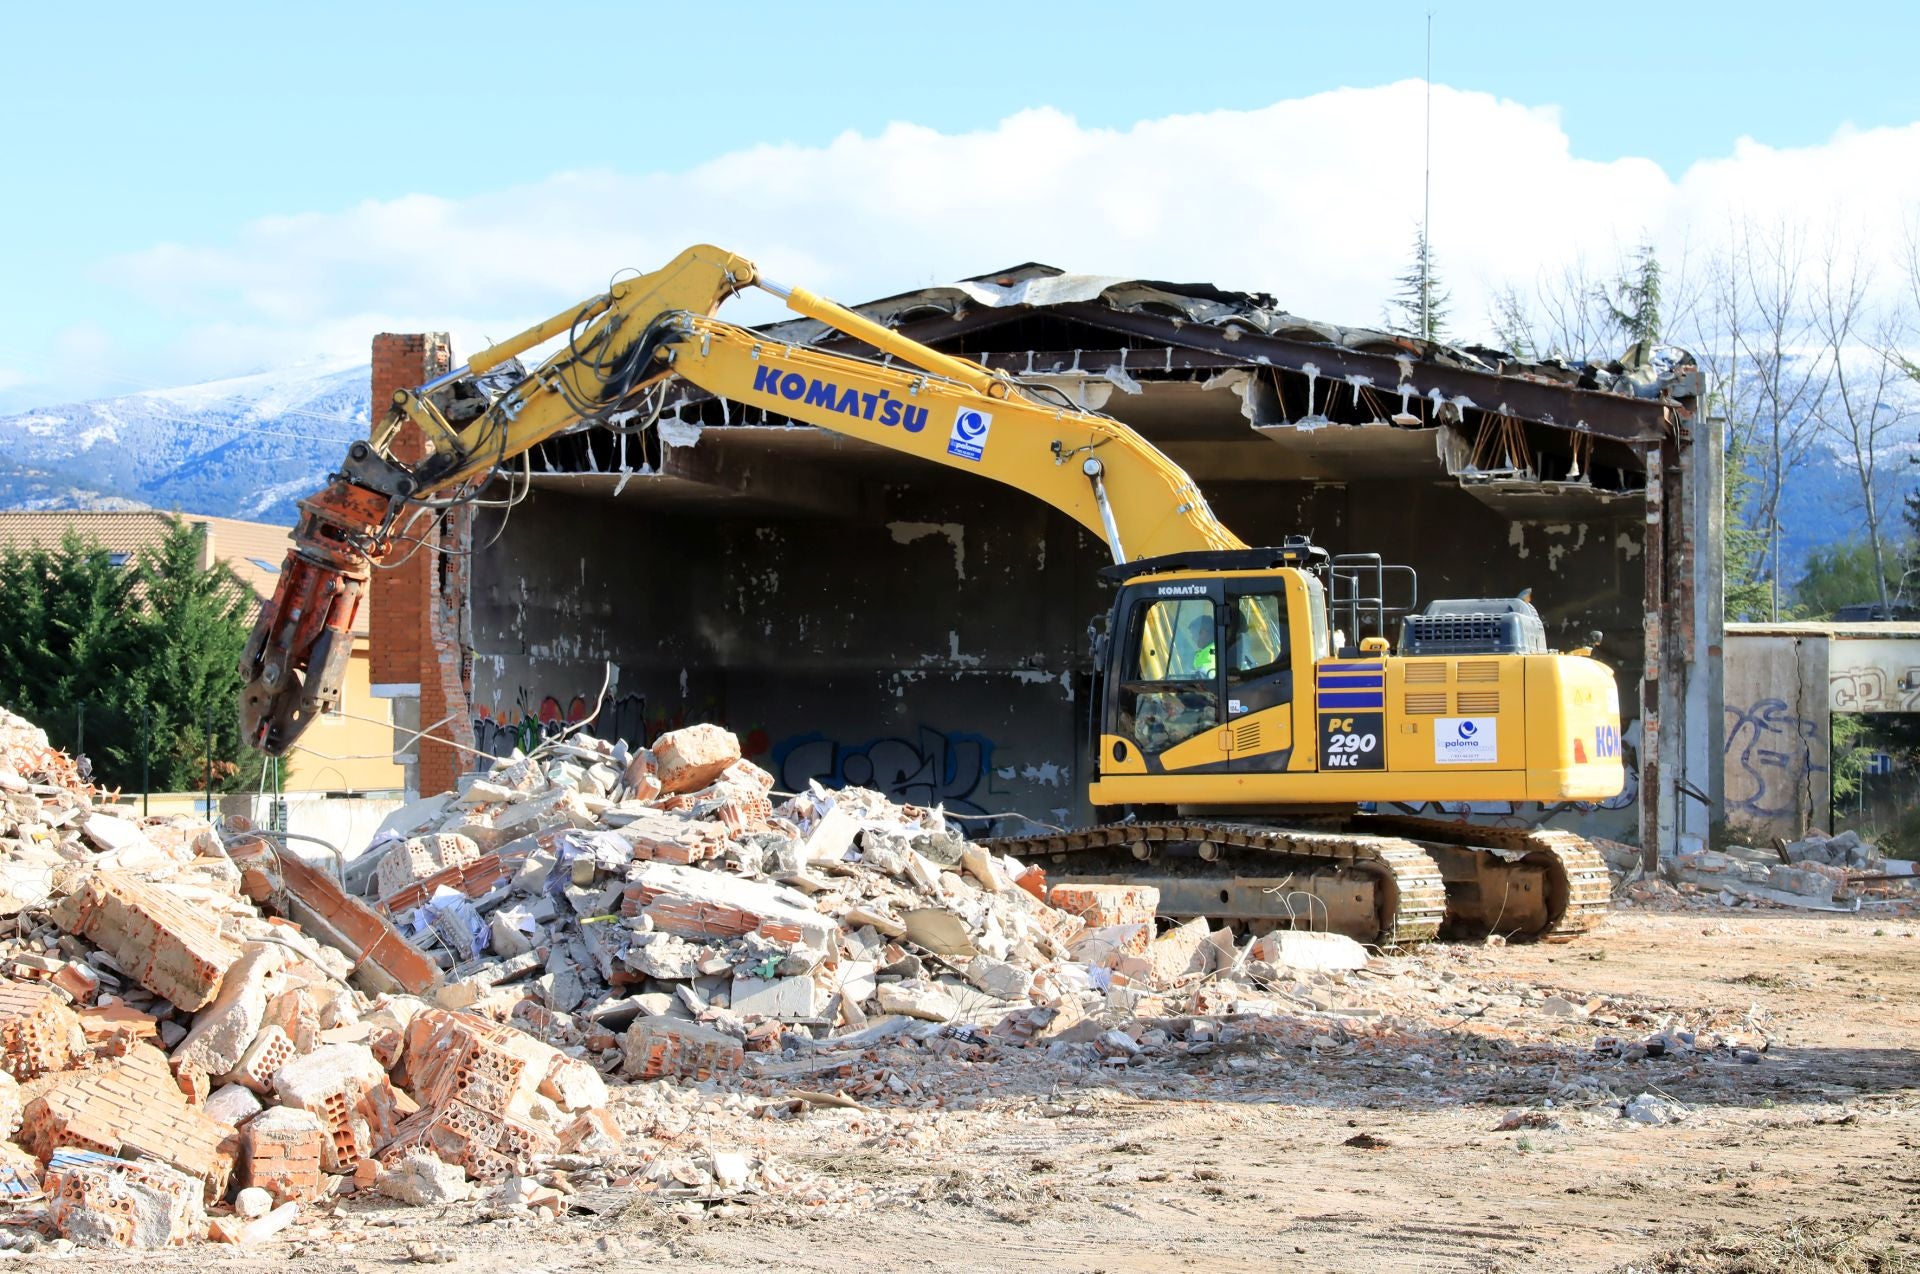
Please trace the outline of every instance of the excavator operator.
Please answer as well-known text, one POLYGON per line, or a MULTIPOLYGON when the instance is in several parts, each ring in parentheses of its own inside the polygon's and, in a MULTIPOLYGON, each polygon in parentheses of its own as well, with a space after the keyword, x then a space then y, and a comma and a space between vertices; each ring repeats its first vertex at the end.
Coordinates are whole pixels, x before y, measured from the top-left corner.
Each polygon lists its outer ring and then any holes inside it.
POLYGON ((1188 635, 1191 649, 1188 676, 1197 679, 1212 679, 1216 673, 1217 663, 1212 608, 1208 607, 1205 612, 1195 617, 1188 626, 1188 635))

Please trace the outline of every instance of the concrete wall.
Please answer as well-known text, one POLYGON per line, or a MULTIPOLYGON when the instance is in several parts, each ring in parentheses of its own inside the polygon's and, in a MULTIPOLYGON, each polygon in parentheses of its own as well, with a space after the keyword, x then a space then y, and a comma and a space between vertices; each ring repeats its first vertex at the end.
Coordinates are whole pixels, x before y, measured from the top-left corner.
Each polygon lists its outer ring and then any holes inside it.
POLYGON ((1795 840, 1811 830, 1831 832, 1832 714, 1920 712, 1920 629, 1908 624, 1799 624, 1727 626, 1725 646, 1725 803, 1728 836, 1764 846, 1777 836, 1795 840))
POLYGON ((1838 636, 1830 642, 1827 673, 1831 709, 1846 713, 1895 713, 1920 712, 1920 638, 1861 638, 1838 636))
MULTIPOLYGON (((1112 592, 1095 576, 1105 550, 1068 520, 1016 491, 931 474, 908 485, 865 479, 859 516, 745 517, 726 500, 668 511, 649 503, 647 478, 632 478, 618 499, 537 490, 475 563, 472 626, 476 742, 502 753, 592 709, 610 660, 619 676, 594 731, 631 739, 693 720, 724 721, 788 789, 812 777, 854 781, 965 813, 1017 812, 1048 823, 1084 820, 1089 618, 1104 616, 1112 592)), ((1255 544, 1304 531, 1334 551, 1375 550, 1419 569, 1424 597, 1508 595, 1531 584, 1555 646, 1579 646, 1591 628, 1606 634, 1600 654, 1619 669, 1630 749, 1640 668, 1642 524, 1637 507, 1608 522, 1512 525, 1448 481, 1398 479, 1367 486, 1262 481, 1205 484, 1221 518, 1255 544)), ((1482 817, 1532 822, 1552 814, 1603 835, 1632 836, 1635 794, 1632 788, 1602 810, 1483 809, 1482 817)), ((473 539, 483 546, 494 536, 493 514, 482 514, 473 539)))
POLYGON ((1729 627, 1725 643, 1725 800, 1727 835, 1733 840, 1765 846, 1776 837, 1799 839, 1810 829, 1829 827, 1831 790, 1831 720, 1826 638, 1818 635, 1741 633, 1729 627))

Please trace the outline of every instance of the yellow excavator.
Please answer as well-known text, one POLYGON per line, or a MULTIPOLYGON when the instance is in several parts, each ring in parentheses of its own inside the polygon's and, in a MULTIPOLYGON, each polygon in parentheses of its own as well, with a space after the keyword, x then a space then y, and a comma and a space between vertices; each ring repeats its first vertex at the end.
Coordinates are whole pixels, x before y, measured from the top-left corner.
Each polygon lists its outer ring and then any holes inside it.
POLYGON ((997 839, 994 846, 1076 877, 1157 886, 1163 915, 1333 930, 1382 946, 1479 933, 1561 941, 1605 917, 1609 879, 1599 852, 1574 834, 1373 814, 1378 804, 1601 801, 1624 786, 1615 678, 1587 652, 1549 653, 1538 615, 1524 598, 1432 601, 1415 614, 1411 573, 1367 553, 1333 556, 1302 538, 1251 548, 1220 524, 1188 474, 1126 424, 1067 402, 1059 392, 928 348, 803 288, 780 286, 737 255, 697 245, 658 271, 617 280, 606 292, 473 356, 464 367, 396 396, 379 429, 351 447, 339 474, 307 500, 273 599, 264 607, 243 655, 245 736, 268 754, 284 754, 314 717, 338 705, 353 620, 372 568, 415 548, 414 522, 472 494, 547 437, 612 419, 627 426, 676 377, 732 401, 1009 484, 1062 511, 1107 543, 1116 595, 1098 655, 1096 758, 1090 797, 1103 822, 1077 831, 997 839), (724 300, 751 285, 874 349, 877 359, 796 346, 712 317, 724 300), (557 351, 509 388, 488 392, 508 360, 563 336, 557 351), (406 421, 419 425, 427 450, 416 463, 397 460, 391 444, 406 421), (1386 629, 1400 618, 1397 651, 1386 629))

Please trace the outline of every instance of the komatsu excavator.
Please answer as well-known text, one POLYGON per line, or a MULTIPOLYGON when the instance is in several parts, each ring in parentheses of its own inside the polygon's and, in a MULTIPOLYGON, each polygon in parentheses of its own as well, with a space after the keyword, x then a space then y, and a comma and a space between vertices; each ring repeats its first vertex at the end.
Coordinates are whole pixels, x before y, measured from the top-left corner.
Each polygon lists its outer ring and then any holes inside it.
POLYGON ((473 356, 464 367, 396 396, 379 430, 351 447, 339 474, 307 500, 273 599, 264 607, 243 655, 245 737, 268 754, 284 754, 314 717, 338 705, 353 621, 372 569, 418 547, 415 522, 469 496, 544 439, 658 402, 675 376, 719 397, 1006 483, 1061 510, 1107 543, 1116 595, 1102 639, 1091 802, 1104 821, 1080 831, 999 839, 995 846, 1081 878, 1156 885, 1163 913, 1244 925, 1327 928, 1387 946, 1458 933, 1563 940, 1599 923, 1609 899, 1606 866, 1592 845, 1564 831, 1501 829, 1364 812, 1385 805, 1486 801, 1573 802, 1611 798, 1623 788, 1617 689, 1610 669, 1584 653, 1548 653, 1537 613, 1521 598, 1387 605, 1385 579, 1401 579, 1374 554, 1336 557, 1298 537, 1274 547, 1249 547, 1218 522, 1189 475, 1125 423, 1067 403, 1058 392, 928 348, 808 290, 775 284, 744 258, 698 245, 656 272, 617 280, 606 292, 473 356), (751 285, 874 349, 877 360, 793 345, 712 317, 723 301, 751 285), (489 391, 507 361, 564 335, 558 351, 509 388, 489 391), (392 453, 396 431, 411 419, 427 440, 424 458, 405 464, 392 453), (1388 620, 1403 614, 1398 651, 1389 650, 1388 620))

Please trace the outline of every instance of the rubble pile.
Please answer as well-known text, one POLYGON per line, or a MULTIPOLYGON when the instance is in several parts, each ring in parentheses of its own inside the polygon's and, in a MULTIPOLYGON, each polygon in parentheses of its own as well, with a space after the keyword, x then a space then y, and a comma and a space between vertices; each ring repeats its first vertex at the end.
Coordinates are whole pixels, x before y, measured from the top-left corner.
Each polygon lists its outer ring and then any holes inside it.
MULTIPOLYGON (((583 1054, 610 1077, 705 1080, 742 1070, 746 1059, 838 1037, 875 1038, 908 1022, 967 1023, 1014 1039, 1047 1041, 1092 1011, 1137 1012, 1143 1000, 1249 962, 1278 958, 1279 937, 1242 948, 1201 920, 1156 935, 1154 889, 1062 883, 1049 891, 1042 870, 970 844, 939 810, 897 805, 870 791, 811 789, 773 804, 771 776, 742 757, 733 735, 710 725, 664 734, 650 751, 588 738, 551 743, 539 758, 515 756, 462 779, 454 792, 400 810, 342 874, 370 910, 389 919, 440 967, 434 1002, 506 1023, 583 1054)), ((1358 946, 1325 958, 1365 962, 1358 946)))
POLYGON ((1870 910, 1913 915, 1920 900, 1912 861, 1883 857, 1875 846, 1852 830, 1831 837, 1816 833, 1804 839, 1769 850, 1734 846, 1679 855, 1663 866, 1662 878, 1641 878, 1636 851, 1623 847, 1634 858, 1622 861, 1609 852, 1622 905, 1743 908, 1787 908, 1828 911, 1870 910))
MULTIPOLYGON (((1047 883, 1041 870, 971 844, 939 811, 900 805, 861 789, 780 796, 727 731, 704 724, 666 734, 649 750, 587 738, 556 740, 463 777, 454 791, 399 810, 365 848, 304 858, 273 833, 113 812, 37 728, 0 712, 0 1137, 0 1178, 13 1235, 146 1249, 202 1240, 261 1244, 309 1220, 301 1210, 351 1193, 526 1219, 560 1214, 567 1191, 585 1179, 701 1206, 784 1195, 818 1207, 852 1202, 846 1189, 693 1134, 725 1121, 700 1090, 768 1116, 793 1107, 750 1096, 883 1044, 984 1050, 1097 1067, 1136 1066, 1167 1044, 1204 1053, 1219 1042, 1217 1026, 1155 1015, 1260 1011, 1250 989, 1262 979, 1335 976, 1368 963, 1357 944, 1325 935, 1277 934, 1242 944, 1199 920, 1158 933, 1152 888, 1047 883)), ((891 1096, 913 1089, 892 1073, 839 1085, 891 1096)), ((859 1106, 858 1094, 801 1091, 800 1106, 859 1106)))
POLYGON ((1618 908, 1680 909, 1734 908, 1749 909, 1804 909, 1808 911, 1883 911, 1897 915, 1920 913, 1913 861, 1886 857, 1857 831, 1844 831, 1834 838, 1818 834, 1767 850, 1732 843, 1721 850, 1698 850, 1663 861, 1659 875, 1645 875, 1639 848, 1610 840, 1594 839, 1613 876, 1613 895, 1618 908))
POLYGON ((425 1146, 462 1179, 504 1179, 546 1155, 618 1147, 621 1135, 606 1111, 606 1086, 592 1066, 516 1030, 405 995, 369 994, 351 984, 357 964, 378 984, 395 981, 380 962, 407 967, 405 944, 390 930, 353 958, 257 904, 247 869, 206 822, 184 817, 133 819, 108 811, 68 760, 30 723, 0 712, 0 1091, 0 1184, 11 1207, 6 1220, 81 1245, 159 1248, 202 1240, 261 1243, 295 1223, 303 1205, 377 1182, 407 1154, 425 1146))

